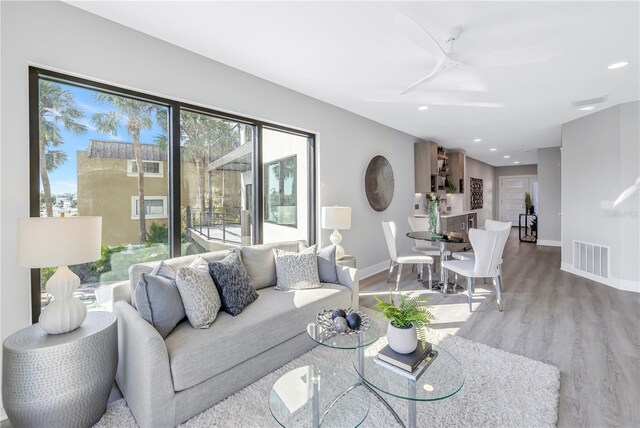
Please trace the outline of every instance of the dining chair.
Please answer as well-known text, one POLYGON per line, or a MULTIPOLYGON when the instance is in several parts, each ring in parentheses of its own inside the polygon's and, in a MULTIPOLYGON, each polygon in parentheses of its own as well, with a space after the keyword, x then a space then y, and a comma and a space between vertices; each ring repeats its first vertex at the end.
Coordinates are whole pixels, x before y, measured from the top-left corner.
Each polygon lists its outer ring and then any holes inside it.
POLYGON ((499 265, 506 242, 502 237, 503 232, 492 231, 488 230, 469 229, 469 239, 474 250, 475 255, 473 260, 449 260, 443 262, 443 272, 445 284, 448 278, 448 270, 467 277, 467 288, 469 307, 470 313, 472 310, 472 300, 475 284, 475 278, 485 278, 489 277, 493 278, 494 285, 499 311, 502 311, 502 299, 500 287, 499 265))
POLYGON ((429 265, 429 281, 430 287, 432 282, 432 270, 433 258, 422 253, 413 251, 407 252, 399 252, 396 245, 397 233, 397 228, 395 222, 391 221, 389 222, 382 222, 382 226, 385 237, 388 250, 391 261, 387 277, 387 282, 390 282, 390 277, 393 270, 394 266, 398 266, 395 288, 396 293, 399 289, 399 284, 403 265, 408 264, 414 264, 418 265, 418 271, 419 279, 423 279, 424 264, 429 265))
MULTIPOLYGON (((506 245, 512 226, 512 222, 502 222, 489 219, 485 219, 485 230, 501 232, 501 239, 503 239, 506 245)), ((465 251, 463 252, 456 252, 452 253, 452 258, 459 260, 474 260, 474 251, 465 251)), ((502 266, 503 260, 501 257, 498 267, 500 279, 500 287, 502 292, 504 292, 504 285, 502 275, 502 266)), ((454 279, 454 283, 458 284, 457 273, 454 279)))

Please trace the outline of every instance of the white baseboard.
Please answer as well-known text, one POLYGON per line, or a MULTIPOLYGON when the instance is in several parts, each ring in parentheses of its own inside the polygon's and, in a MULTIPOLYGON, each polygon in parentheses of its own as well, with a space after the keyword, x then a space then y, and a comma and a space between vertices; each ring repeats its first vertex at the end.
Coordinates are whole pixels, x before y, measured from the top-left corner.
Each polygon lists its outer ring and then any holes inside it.
POLYGON ((605 278, 575 269, 570 263, 562 262, 561 265, 561 270, 570 273, 595 281, 620 290, 640 293, 640 282, 616 278, 613 277, 605 278))
POLYGON ((372 276, 380 272, 385 271, 389 268, 390 260, 386 260, 376 264, 363 269, 358 269, 359 278, 362 279, 372 276))
POLYGON ((537 245, 546 246, 561 247, 561 241, 551 240, 542 240, 538 239, 537 241, 537 245))

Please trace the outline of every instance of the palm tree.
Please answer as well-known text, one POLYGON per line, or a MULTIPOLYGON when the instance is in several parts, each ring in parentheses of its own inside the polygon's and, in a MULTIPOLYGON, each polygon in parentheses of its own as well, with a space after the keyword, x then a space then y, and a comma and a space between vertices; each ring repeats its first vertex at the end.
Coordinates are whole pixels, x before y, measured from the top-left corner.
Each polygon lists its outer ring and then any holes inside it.
MULTIPOLYGON (((133 141, 133 149, 138 175, 139 217, 139 239, 141 244, 147 241, 146 220, 144 197, 144 170, 142 148, 140 136, 142 130, 152 128, 154 117, 165 133, 167 128, 167 111, 166 107, 135 99, 122 97, 112 94, 98 92, 95 98, 101 102, 107 102, 114 106, 115 110, 104 113, 95 113, 91 120, 93 125, 101 132, 117 136, 118 126, 124 126, 133 141)), ((167 141, 161 137, 155 140, 167 141)))
POLYGON ((39 83, 39 136, 40 172, 43 188, 43 193, 47 216, 53 217, 53 207, 50 182, 48 174, 56 169, 67 160, 67 154, 61 150, 53 149, 63 143, 60 132, 59 125, 63 126, 65 130, 80 134, 86 132, 86 127, 78 121, 84 117, 84 113, 76 106, 73 94, 58 83, 47 80, 41 79, 39 83))

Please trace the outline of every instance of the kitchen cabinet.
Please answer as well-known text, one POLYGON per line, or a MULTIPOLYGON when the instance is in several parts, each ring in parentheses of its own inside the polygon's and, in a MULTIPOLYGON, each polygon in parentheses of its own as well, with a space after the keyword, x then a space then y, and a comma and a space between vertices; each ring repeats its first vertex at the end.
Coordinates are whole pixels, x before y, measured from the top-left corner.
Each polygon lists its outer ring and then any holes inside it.
POLYGON ((429 141, 419 141, 414 144, 414 181, 415 193, 429 193, 437 191, 432 186, 434 182, 431 177, 438 174, 437 153, 437 144, 429 141))

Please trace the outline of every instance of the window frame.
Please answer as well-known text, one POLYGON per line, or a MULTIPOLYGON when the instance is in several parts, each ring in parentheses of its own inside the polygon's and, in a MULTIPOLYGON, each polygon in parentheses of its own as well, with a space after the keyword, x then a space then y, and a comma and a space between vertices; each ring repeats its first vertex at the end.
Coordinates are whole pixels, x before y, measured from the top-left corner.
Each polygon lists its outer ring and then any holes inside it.
MULTIPOLYGON (((306 137, 308 142, 307 149, 308 198, 308 229, 307 240, 309 245, 316 244, 316 219, 317 215, 316 200, 316 134, 246 116, 242 116, 186 102, 180 101, 93 80, 46 69, 41 67, 28 66, 29 92, 29 195, 30 217, 40 217, 39 195, 40 191, 39 124, 39 79, 45 79, 136 99, 167 107, 169 125, 168 134, 169 142, 167 148, 168 155, 166 171, 169 175, 169 186, 166 204, 166 217, 169 228, 169 245, 170 257, 179 257, 181 253, 181 209, 180 112, 185 110, 252 125, 254 129, 254 135, 252 151, 253 188, 253 208, 251 215, 254 233, 252 245, 263 243, 264 204, 262 191, 257 191, 263 184, 263 162, 262 157, 263 129, 271 129, 306 137)), ((40 269, 31 269, 31 306, 32 322, 37 323, 41 311, 40 298, 40 269)), ((164 168, 161 160, 161 168, 164 176, 164 168)))
MULTIPOLYGON (((167 207, 168 197, 166 196, 150 196, 144 195, 144 201, 161 200, 163 204, 163 214, 145 214, 145 218, 150 219, 168 219, 168 211, 167 207)), ((135 195, 131 197, 131 220, 139 220, 139 196, 135 195)))
MULTIPOLYGON (((164 174, 163 161, 153 161, 143 160, 143 168, 145 164, 159 164, 159 173, 144 172, 144 177, 155 178, 164 178, 164 174)), ((138 177, 138 172, 133 170, 134 165, 138 166, 137 165, 136 161, 128 158, 127 163, 127 177, 138 177)))

